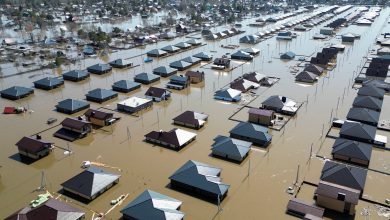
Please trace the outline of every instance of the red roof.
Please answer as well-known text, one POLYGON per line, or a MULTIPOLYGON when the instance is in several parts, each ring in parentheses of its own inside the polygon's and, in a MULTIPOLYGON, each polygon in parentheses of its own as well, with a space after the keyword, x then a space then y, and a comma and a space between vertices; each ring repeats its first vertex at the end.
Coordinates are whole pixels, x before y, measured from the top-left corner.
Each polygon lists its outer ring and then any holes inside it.
POLYGON ((6 114, 12 114, 16 113, 16 108, 14 107, 5 107, 3 113, 6 114))

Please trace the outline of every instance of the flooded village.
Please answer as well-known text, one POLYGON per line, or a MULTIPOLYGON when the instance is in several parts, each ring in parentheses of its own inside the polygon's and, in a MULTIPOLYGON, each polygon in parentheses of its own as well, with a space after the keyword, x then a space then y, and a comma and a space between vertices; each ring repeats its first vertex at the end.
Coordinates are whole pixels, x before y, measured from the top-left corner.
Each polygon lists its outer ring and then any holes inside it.
POLYGON ((390 63, 390 1, 229 1, 172 1, 80 0, 66 1, 48 0, 16 1, 6 0, 1 2, 0 17, 0 132, 1 147, 0 160, 0 219, 197 219, 390 219, 390 153, 389 149, 390 127, 389 69, 390 63))

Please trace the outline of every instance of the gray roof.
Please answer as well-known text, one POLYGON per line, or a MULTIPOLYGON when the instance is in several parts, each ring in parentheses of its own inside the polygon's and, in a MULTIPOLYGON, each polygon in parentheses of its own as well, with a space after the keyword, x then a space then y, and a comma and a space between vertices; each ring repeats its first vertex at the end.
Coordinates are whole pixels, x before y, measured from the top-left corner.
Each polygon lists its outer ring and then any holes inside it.
POLYGON ((167 54, 167 52, 162 50, 157 49, 153 49, 153 50, 147 52, 148 55, 155 55, 160 56, 166 54, 167 54))
POLYGON ((188 56, 190 57, 187 57, 181 60, 189 63, 196 63, 201 61, 201 59, 199 58, 188 56))
POLYGON ((89 91, 86 95, 86 97, 97 99, 105 99, 114 96, 116 96, 118 93, 111 90, 103 89, 100 88, 89 91))
POLYGON ((207 59, 211 58, 213 57, 204 52, 199 52, 201 53, 198 53, 192 56, 194 57, 202 59, 202 58, 207 59))
POLYGON ((268 128, 263 126, 247 122, 241 122, 229 131, 230 134, 235 134, 240 136, 249 137, 255 139, 264 141, 269 142, 272 138, 272 137, 268 132, 268 128))
POLYGON ((317 75, 314 73, 306 71, 303 71, 298 74, 297 74, 295 78, 297 79, 295 80, 301 81, 308 80, 313 81, 317 80, 317 75))
POLYGON ((192 63, 189 63, 184 61, 178 60, 180 61, 175 61, 169 64, 170 67, 175 68, 186 68, 192 65, 192 63))
POLYGON ((58 108, 60 108, 70 110, 72 111, 89 106, 89 103, 88 103, 84 101, 72 99, 66 99, 64 100, 59 102, 56 106, 58 108))
POLYGON ((142 84, 128 80, 120 80, 116 82, 114 82, 113 87, 119 88, 122 89, 131 89, 139 86, 142 84))
POLYGON ((382 89, 380 89, 372 85, 367 85, 362 87, 361 87, 358 92, 358 95, 363 96, 369 96, 377 98, 382 99, 385 93, 386 92, 382 89))
POLYGON ((341 128, 340 133, 340 135, 343 135, 351 137, 355 137, 360 139, 369 140, 374 140, 375 138, 376 131, 376 127, 360 123, 361 122, 345 121, 341 128))
POLYGON ((358 96, 354 99, 353 106, 354 107, 358 107, 371 109, 376 110, 378 109, 381 110, 383 102, 382 100, 369 96, 358 96))
POLYGON ((54 77, 46 77, 39 80, 33 82, 35 86, 39 86, 52 87, 59 85, 64 84, 64 80, 62 78, 54 77))
POLYGON ((347 115, 347 119, 350 120, 359 121, 364 123, 368 122, 369 123, 378 123, 380 117, 380 113, 376 111, 365 108, 351 108, 348 113, 347 115))
POLYGON ((215 92, 215 96, 223 97, 225 98, 229 98, 233 99, 241 96, 241 91, 229 88, 225 88, 227 89, 222 89, 215 92))
POLYGON ((321 67, 313 64, 309 64, 309 65, 305 67, 304 71, 308 71, 313 73, 317 75, 321 75, 324 69, 321 67))
POLYGON ((215 141, 212 146, 212 152, 218 155, 228 155, 230 159, 231 158, 239 158, 242 160, 249 151, 252 144, 251 142, 244 141, 224 136, 218 136, 213 140, 215 141))
POLYGON ((98 63, 98 64, 93 65, 87 68, 88 71, 97 71, 101 72, 106 71, 112 69, 110 65, 106 64, 102 64, 98 63))
POLYGON ((184 216, 183 212, 178 211, 182 203, 181 201, 175 199, 159 193, 150 190, 146 190, 136 198, 120 211, 125 216, 140 220, 181 220, 184 216))
POLYGON ((123 59, 117 59, 112 61, 108 64, 118 65, 122 66, 130 64, 132 62, 127 61, 123 59))
POLYGON ((1 91, 0 93, 3 94, 10 96, 16 96, 14 97, 21 96, 22 96, 30 93, 34 91, 33 89, 25 87, 18 86, 14 86, 7 89, 1 91))
POLYGON ((251 55, 250 54, 245 52, 241 50, 240 50, 236 52, 232 54, 231 53, 231 57, 251 57, 251 55))
POLYGON ((159 75, 165 74, 169 74, 174 72, 178 72, 176 71, 178 70, 170 67, 163 66, 159 66, 161 67, 158 67, 154 69, 153 68, 153 73, 159 75))
POLYGON ((337 138, 333 146, 332 154, 336 154, 352 158, 355 158, 360 159, 366 161, 370 161, 372 150, 372 145, 360 142, 341 138, 337 138))
POLYGON ((160 78, 160 77, 153 74, 147 73, 143 72, 145 73, 142 73, 135 75, 134 79, 136 79, 144 81, 150 81, 154 80, 158 78, 160 78))
POLYGON ((359 190, 363 190, 364 188, 367 174, 367 170, 360 168, 343 164, 330 161, 326 161, 324 165, 320 179, 324 181, 355 189, 359 190))
POLYGON ((82 78, 86 76, 90 75, 87 71, 81 70, 73 70, 68 72, 67 72, 62 75, 65 76, 66 76, 74 78, 82 78))
POLYGON ((197 45, 201 44, 201 42, 195 39, 191 39, 185 42, 192 45, 197 45))
POLYGON ((82 172, 61 184, 65 188, 69 189, 73 191, 89 197, 92 197, 97 194, 102 190, 103 190, 108 186, 119 179, 120 175, 115 174, 111 173, 99 168, 95 167, 90 167, 82 172))
POLYGON ((169 179, 174 180, 181 183, 201 189, 205 191, 213 193, 221 196, 225 194, 229 189, 230 185, 221 182, 221 178, 219 176, 222 169, 215 167, 206 164, 191 160, 189 160, 171 176, 170 175, 169 179))
POLYGON ((180 50, 180 48, 170 45, 166 46, 162 48, 161 49, 161 50, 170 52, 174 52, 180 50))
POLYGON ((192 46, 193 45, 183 42, 181 42, 176 44, 173 46, 180 48, 188 48, 192 46))

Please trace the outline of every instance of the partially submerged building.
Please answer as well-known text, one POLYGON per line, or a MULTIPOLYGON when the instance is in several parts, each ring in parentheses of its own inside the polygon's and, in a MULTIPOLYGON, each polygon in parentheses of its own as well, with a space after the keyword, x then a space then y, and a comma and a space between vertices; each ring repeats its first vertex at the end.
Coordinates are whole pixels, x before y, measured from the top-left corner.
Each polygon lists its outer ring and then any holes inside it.
POLYGON ((349 111, 346 118, 349 120, 355 121, 370 125, 375 126, 377 126, 380 117, 380 113, 376 111, 365 108, 356 108, 354 107, 349 110, 349 111))
POLYGON ((148 87, 150 88, 146 91, 145 96, 147 98, 154 101, 159 102, 164 100, 168 100, 171 96, 171 92, 169 90, 161 88, 155 87, 148 87))
POLYGON ((158 75, 162 77, 166 77, 176 74, 178 70, 173 68, 164 66, 159 66, 161 67, 158 67, 154 69, 153 70, 153 74, 158 75))
POLYGON ((287 213, 304 219, 307 220, 318 220, 323 219, 323 214, 324 216, 325 209, 310 203, 294 197, 295 198, 290 199, 287 206, 287 213))
POLYGON ((77 112, 81 111, 90 107, 90 104, 84 101, 73 99, 66 99, 64 100, 59 102, 56 106, 56 110, 59 112, 61 112, 67 114, 73 114, 77 112))
POLYGON ((168 53, 166 51, 157 49, 152 49, 154 50, 149 51, 145 54, 147 54, 147 56, 154 57, 163 57, 167 55, 168 53))
POLYGON ((318 80, 318 75, 317 75, 314 73, 307 71, 303 71, 301 72, 295 76, 295 80, 299 82, 312 83, 319 81, 318 80))
POLYGON ((379 99, 369 96, 357 96, 354 100, 352 106, 355 108, 365 108, 370 109, 375 111, 380 112, 382 108, 383 100, 379 99))
POLYGON ((148 142, 154 143, 164 147, 178 151, 196 139, 196 134, 191 132, 186 131, 186 130, 175 128, 171 130, 166 132, 164 131, 152 131, 145 135, 145 140, 148 142))
POLYGON ((252 143, 250 142, 237 139, 224 136, 216 136, 218 137, 214 138, 214 142, 211 149, 212 151, 212 155, 223 159, 230 160, 241 163, 248 155, 251 148, 252 143))
POLYGON ((122 59, 118 59, 114 60, 110 62, 109 63, 110 66, 114 68, 123 68, 132 67, 133 65, 133 63, 129 61, 122 59))
POLYGON ((241 91, 243 93, 247 92, 252 89, 257 89, 260 85, 251 81, 241 78, 239 78, 230 83, 230 88, 241 91))
POLYGON ((212 55, 209 55, 204 52, 199 52, 201 53, 198 53, 192 56, 200 59, 203 61, 210 61, 214 58, 213 57, 212 55))
POLYGON ((113 69, 112 68, 110 65, 106 64, 96 64, 94 65, 93 65, 87 68, 87 71, 91 73, 101 75, 109 72, 113 69))
POLYGON ((368 85, 361 87, 358 92, 358 95, 361 96, 368 96, 376 98, 382 100, 385 94, 385 90, 378 88, 373 85, 368 85))
POLYGON ((87 71, 81 70, 74 70, 67 72, 62 75, 63 79, 66 80, 76 82, 81 81, 85 79, 90 77, 90 75, 87 71))
POLYGON ((179 211, 183 202, 159 193, 150 190, 146 190, 128 204, 120 211, 123 215, 123 219, 151 220, 166 220, 170 219, 175 220, 182 220, 185 214, 183 212, 179 211))
POLYGON ((343 138, 361 142, 372 144, 375 142, 376 134, 376 129, 378 129, 374 126, 372 126, 358 122, 350 121, 345 121, 341 128, 340 133, 340 137, 343 138))
POLYGON ((118 111, 126 112, 131 114, 142 110, 150 107, 153 105, 153 101, 150 99, 133 96, 127 99, 117 103, 117 107, 118 111))
POLYGON ((86 119, 94 125, 99 126, 106 126, 110 125, 115 121, 113 113, 105 112, 100 110, 92 109, 88 109, 90 110, 86 111, 84 115, 85 115, 86 119))
POLYGON ((4 98, 12 100, 17 100, 28 96, 34 93, 34 90, 30 88, 18 86, 14 86, 7 89, 0 91, 0 94, 2 98, 4 98))
POLYGON ((199 83, 204 81, 205 75, 204 77, 204 72, 202 71, 203 72, 197 71, 187 71, 185 75, 185 76, 189 78, 190 83, 195 83, 193 84, 199 83))
POLYGON ((271 142, 272 141, 272 137, 268 132, 268 128, 263 126, 247 122, 239 122, 241 123, 237 124, 234 128, 229 131, 230 135, 230 137, 242 140, 251 142, 256 145, 263 147, 267 147, 271 142))
POLYGON ((69 193, 80 197, 86 200, 91 201, 95 199, 98 196, 102 194, 113 186, 119 182, 120 175, 109 172, 97 167, 92 167, 92 166, 75 176, 61 184, 65 193, 69 193))
POLYGON ((90 133, 92 132, 92 123, 83 119, 83 118, 79 117, 77 118, 66 118, 61 122, 62 128, 53 134, 55 137, 70 141, 74 141, 81 138, 85 137, 90 133))
POLYGON ((173 68, 178 69, 176 70, 182 71, 187 69, 191 67, 192 65, 192 63, 190 63, 180 60, 176 61, 175 61, 169 64, 170 67, 173 68))
POLYGON ((204 126, 204 125, 208 119, 208 115, 206 114, 193 111, 186 111, 181 114, 173 119, 174 123, 175 124, 180 125, 191 128, 199 129, 204 126))
POLYGON ((44 198, 41 196, 39 200, 35 200, 28 206, 19 210, 13 214, 4 219, 7 220, 30 220, 41 219, 62 220, 81 220, 85 218, 85 212, 73 207, 66 203, 56 199, 52 198, 44 198))
POLYGON ((210 165, 191 160, 189 160, 173 174, 169 178, 171 187, 175 189, 179 189, 190 192, 194 194, 199 197, 206 198, 215 202, 222 201, 227 195, 230 185, 223 183, 220 177, 221 169, 210 165))
POLYGON ((118 97, 118 93, 113 91, 99 88, 89 91, 86 95, 86 99, 89 101, 100 103, 102 103, 111 99, 118 97))
POLYGON ((298 106, 296 102, 293 100, 284 96, 272 95, 274 96, 270 96, 269 98, 262 102, 262 108, 275 111, 276 112, 288 115, 295 115, 298 110, 298 106))
POLYGON ((360 142, 341 138, 337 138, 332 148, 332 155, 334 159, 340 160, 349 163, 357 164, 363 166, 368 166, 370 161, 372 150, 372 145, 365 143, 360 142))
POLYGON ((262 109, 254 108, 250 108, 248 111, 248 121, 252 123, 263 125, 265 126, 269 126, 273 124, 273 122, 272 122, 276 117, 273 111, 271 110, 262 109))
POLYGON ((143 72, 145 73, 141 73, 136 75, 135 74, 134 81, 139 83, 146 84, 146 85, 149 84, 156 82, 160 80, 160 77, 153 74, 147 73, 143 72))
POLYGON ((50 90, 61 86, 64 85, 64 81, 62 78, 56 77, 46 77, 39 80, 33 82, 35 88, 37 88, 45 90, 50 90))
POLYGON ((112 88, 114 91, 126 93, 133 91, 137 89, 141 88, 141 83, 135 82, 128 80, 120 80, 116 82, 115 81, 113 85, 112 84, 112 88))
POLYGON ((35 160, 43 157, 48 155, 49 154, 52 147, 53 143, 42 140, 40 135, 36 135, 36 137, 24 137, 16 143, 20 156, 21 155, 35 160))
POLYGON ((214 97, 214 99, 220 100, 224 101, 237 102, 241 100, 241 91, 230 88, 225 88, 227 89, 222 89, 215 92, 214 97))
POLYGON ((188 87, 190 84, 189 77, 181 75, 180 76, 176 75, 174 75, 170 77, 170 81, 167 83, 166 87, 169 88, 179 90, 181 90, 188 87))
POLYGON ((243 51, 240 50, 232 54, 231 55, 231 59, 242 60, 248 61, 253 60, 253 56, 248 53, 247 53, 243 51))

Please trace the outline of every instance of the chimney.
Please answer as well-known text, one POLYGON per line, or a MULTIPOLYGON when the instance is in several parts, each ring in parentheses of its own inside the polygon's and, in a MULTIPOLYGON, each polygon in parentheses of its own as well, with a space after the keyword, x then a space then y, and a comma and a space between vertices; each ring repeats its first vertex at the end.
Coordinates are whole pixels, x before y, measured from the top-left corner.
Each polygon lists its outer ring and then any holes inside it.
POLYGON ((286 101, 286 97, 284 96, 282 96, 282 99, 281 99, 284 104, 286 101))
POLYGON ((78 116, 78 120, 82 121, 83 120, 81 116, 78 116))
POLYGON ((91 114, 91 116, 94 116, 95 115, 95 111, 92 111, 91 114))
POLYGON ((37 134, 36 137, 37 140, 41 140, 41 138, 42 140, 41 135, 37 134))

